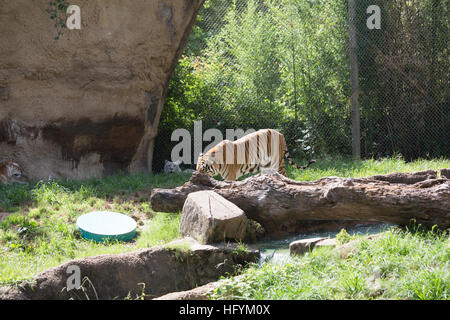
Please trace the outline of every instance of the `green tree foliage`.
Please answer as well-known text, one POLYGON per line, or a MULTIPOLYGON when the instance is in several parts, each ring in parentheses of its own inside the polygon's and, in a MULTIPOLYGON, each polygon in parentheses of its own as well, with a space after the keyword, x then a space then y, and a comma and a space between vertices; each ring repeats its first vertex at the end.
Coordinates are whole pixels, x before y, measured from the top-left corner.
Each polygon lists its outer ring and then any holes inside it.
POLYGON ((450 120, 449 95, 448 86, 449 82, 448 73, 449 68, 448 47, 449 28, 448 21, 449 0, 401 1, 357 0, 359 21, 357 22, 361 88, 362 92, 361 99, 362 151, 367 156, 382 156, 398 152, 408 160, 423 156, 448 156, 450 151, 449 144, 450 120), (370 30, 365 26, 366 8, 370 5, 378 5, 381 10, 382 23, 380 30, 370 30))
POLYGON ((159 130, 159 139, 155 147, 155 169, 162 168, 163 160, 171 158, 167 143, 173 130, 180 127, 192 130, 194 120, 202 120, 203 129, 217 128, 223 131, 227 128, 257 129, 264 128, 280 129, 286 136, 289 146, 296 155, 314 152, 331 153, 338 152, 349 153, 348 127, 349 115, 348 102, 348 75, 346 45, 346 9, 344 0, 325 2, 302 0, 252 0, 244 1, 208 0, 201 10, 185 51, 171 82, 159 130), (336 143, 329 145, 327 138, 331 132, 336 136, 336 143))
MULTIPOLYGON (((200 12, 186 48, 170 84, 156 145, 154 167, 161 169, 165 159, 170 159, 169 141, 173 130, 181 127, 192 131, 194 120, 202 120, 203 130, 211 128, 225 129, 274 128, 283 133, 293 154, 298 157, 309 157, 313 154, 351 154, 351 120, 349 72, 347 0, 207 0, 200 12)), ((426 151, 435 156, 448 155, 450 139, 442 139, 442 131, 450 132, 450 123, 448 103, 448 20, 448 1, 428 0, 417 2, 399 0, 387 1, 357 0, 357 14, 358 44, 361 90, 360 95, 362 148, 363 156, 381 156, 401 153, 408 159, 424 156, 426 151), (374 4, 382 9, 382 30, 369 30, 366 25, 367 7, 374 4)))
MULTIPOLYGON (((346 1, 323 1, 286 0, 282 1, 273 1, 271 5, 271 11, 278 25, 278 37, 283 40, 278 48, 282 60, 283 72, 282 76, 283 82, 279 89, 282 93, 281 98, 289 104, 294 119, 298 117, 306 133, 304 147, 311 147, 315 153, 336 153, 347 154, 351 153, 350 144, 350 110, 348 104, 349 89, 348 78, 349 80, 347 45, 346 1), (334 136, 331 142, 330 135, 334 136)), ((285 134, 289 139, 293 131, 295 137, 299 140, 299 125, 296 130, 292 129, 286 130, 285 134)))

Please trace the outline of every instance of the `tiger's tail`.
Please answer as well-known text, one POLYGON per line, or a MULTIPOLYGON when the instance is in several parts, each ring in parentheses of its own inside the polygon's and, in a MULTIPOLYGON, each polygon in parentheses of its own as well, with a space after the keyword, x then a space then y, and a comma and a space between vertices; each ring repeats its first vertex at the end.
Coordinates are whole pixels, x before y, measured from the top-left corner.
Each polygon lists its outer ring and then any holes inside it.
POLYGON ((294 168, 304 170, 308 168, 309 168, 310 165, 316 162, 317 161, 313 159, 309 160, 308 164, 305 166, 298 166, 293 160, 290 155, 288 150, 286 150, 285 153, 285 158, 288 160, 289 164, 293 166, 294 168))

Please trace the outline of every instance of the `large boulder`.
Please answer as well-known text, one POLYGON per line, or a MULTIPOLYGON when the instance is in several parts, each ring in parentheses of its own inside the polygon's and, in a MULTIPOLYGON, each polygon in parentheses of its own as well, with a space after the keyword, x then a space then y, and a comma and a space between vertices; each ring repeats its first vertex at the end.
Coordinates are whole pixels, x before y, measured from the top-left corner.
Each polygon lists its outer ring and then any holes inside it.
POLYGON ((180 225, 180 230, 183 236, 193 237, 202 243, 213 243, 222 242, 226 240, 244 240, 247 230, 247 218, 242 210, 234 204, 212 191, 200 191, 189 194, 183 207, 180 225))
POLYGON ((0 0, 0 159, 13 159, 21 165, 29 178, 39 179, 51 177, 84 178, 122 171, 138 172, 151 170, 154 141, 169 81, 195 20, 198 11, 204 0, 136 0, 132 1, 112 0, 78 0, 74 3, 81 8, 81 30, 65 30, 59 40, 54 39, 56 34, 55 23, 45 10, 49 8, 49 0, 0 0))

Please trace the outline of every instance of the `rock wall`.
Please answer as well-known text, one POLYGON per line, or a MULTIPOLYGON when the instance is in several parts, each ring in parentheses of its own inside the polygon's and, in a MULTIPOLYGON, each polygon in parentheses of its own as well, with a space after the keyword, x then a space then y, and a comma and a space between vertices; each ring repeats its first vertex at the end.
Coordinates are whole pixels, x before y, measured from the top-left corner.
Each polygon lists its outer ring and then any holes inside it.
POLYGON ((13 159, 24 167, 25 173, 29 178, 38 179, 52 177, 86 178, 122 171, 141 172, 150 171, 153 154, 153 144, 169 81, 203 0, 135 0, 126 2, 119 0, 77 0, 72 2, 81 8, 81 30, 65 30, 60 39, 55 41, 56 29, 46 10, 49 5, 48 0, 0 0, 0 160, 13 159))

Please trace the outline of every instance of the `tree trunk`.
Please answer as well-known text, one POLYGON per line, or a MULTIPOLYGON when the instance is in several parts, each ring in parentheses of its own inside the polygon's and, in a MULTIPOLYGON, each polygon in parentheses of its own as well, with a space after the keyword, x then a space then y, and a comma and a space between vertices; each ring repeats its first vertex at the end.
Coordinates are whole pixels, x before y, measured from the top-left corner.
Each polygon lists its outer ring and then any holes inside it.
POLYGON ((437 178, 437 171, 430 170, 411 174, 399 173, 362 178, 350 178, 328 177, 311 182, 295 181, 275 173, 259 174, 243 181, 231 182, 223 182, 195 172, 188 183, 175 189, 154 189, 151 196, 151 205, 153 210, 158 211, 173 212, 180 211, 188 194, 199 190, 213 190, 241 208, 249 218, 257 221, 265 228, 268 235, 276 236, 305 231, 305 227, 315 221, 358 221, 383 222, 401 225, 407 225, 413 218, 418 223, 428 226, 438 225, 442 229, 450 227, 450 187, 448 177, 448 169, 442 169, 441 178, 437 178))

